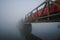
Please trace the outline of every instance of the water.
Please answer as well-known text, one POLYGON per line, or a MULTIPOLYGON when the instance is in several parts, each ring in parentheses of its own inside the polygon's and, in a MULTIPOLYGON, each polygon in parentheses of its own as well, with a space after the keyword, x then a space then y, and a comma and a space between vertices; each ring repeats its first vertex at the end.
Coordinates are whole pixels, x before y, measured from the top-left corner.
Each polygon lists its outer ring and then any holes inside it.
POLYGON ((20 32, 17 27, 13 24, 7 23, 9 24, 6 23, 4 23, 0 25, 0 40, 20 40, 21 39, 21 35, 20 32))
MULTIPOLYGON (((60 25, 60 23, 37 23, 32 23, 32 34, 34 34, 34 35, 43 39, 48 39, 46 40, 55 39, 53 38, 57 39, 58 32, 59 30, 58 29, 58 24, 60 25)), ((21 25, 24 24, 20 22, 19 28, 16 24, 18 23, 14 24, 16 23, 3 22, 1 20, 0 25, 0 40, 24 40, 24 38, 21 34, 21 31, 19 30, 21 30, 23 26, 21 25)), ((60 33, 60 32, 59 32, 59 33, 60 33)))
POLYGON ((51 22, 49 23, 32 23, 32 34, 36 35, 38 37, 42 38, 44 40, 57 40, 59 36, 57 35, 60 35, 60 28, 57 27, 60 25, 60 22, 51 22))

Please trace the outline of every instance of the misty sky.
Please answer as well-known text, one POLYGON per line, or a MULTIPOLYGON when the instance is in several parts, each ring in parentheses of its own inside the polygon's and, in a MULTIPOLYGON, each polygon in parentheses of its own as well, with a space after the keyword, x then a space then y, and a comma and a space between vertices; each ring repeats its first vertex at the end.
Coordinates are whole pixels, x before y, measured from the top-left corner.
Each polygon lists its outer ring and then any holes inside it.
POLYGON ((26 14, 36 7, 41 4, 44 0, 43 1, 41 0, 0 0, 0 7, 1 13, 0 11, 1 20, 7 21, 5 20, 9 21, 8 20, 11 22, 15 22, 25 16, 25 14, 26 14))
POLYGON ((22 19, 20 18, 24 18, 25 14, 26 14, 36 7, 41 4, 44 0, 43 1, 41 0, 0 0, 0 38, 3 38, 1 39, 6 38, 16 38, 16 39, 20 38, 18 29, 17 28, 15 24, 17 24, 17 22, 18 22, 22 19))
MULTIPOLYGON (((17 26, 16 25, 21 19, 24 18, 24 16, 32 10, 43 2, 44 0, 0 0, 0 40, 2 38, 2 39, 14 39, 15 38, 15 40, 17 40, 20 39, 21 36, 20 36, 20 33, 17 26)), ((51 23, 48 24, 48 23, 40 23, 40 24, 34 24, 32 25, 33 27, 32 28, 33 28, 33 33, 35 33, 35 34, 39 34, 39 33, 43 35, 44 34, 44 36, 48 35, 47 37, 51 38, 50 37, 52 38, 51 35, 49 35, 50 34, 53 33, 52 36, 53 36, 53 34, 55 35, 54 33, 57 33, 57 28, 56 28, 57 26, 55 26, 59 24, 60 25, 60 23, 58 23, 57 24, 56 23, 55 24, 53 23, 51 24, 51 23), (49 33, 49 31, 51 32, 49 33), (39 25, 37 26, 37 25, 39 25), (39 31, 39 30, 41 30, 39 31), (45 33, 47 33, 45 34, 45 33), (44 29, 44 30, 43 30, 44 29), (51 29, 52 29, 52 30, 51 29), (54 29, 54 30, 53 30, 54 29), (43 30, 43 31, 42 31, 43 30), (51 31, 50 31, 51 30, 51 31), (53 30, 53 31, 52 31, 53 30), (52 32, 51 31, 52 31, 52 32), (53 31, 54 31, 54 32, 53 31), (41 32, 41 33, 40 32, 41 32)), ((21 25, 20 25, 21 26, 21 25)), ((39 35, 38 36, 39 36, 39 35)))

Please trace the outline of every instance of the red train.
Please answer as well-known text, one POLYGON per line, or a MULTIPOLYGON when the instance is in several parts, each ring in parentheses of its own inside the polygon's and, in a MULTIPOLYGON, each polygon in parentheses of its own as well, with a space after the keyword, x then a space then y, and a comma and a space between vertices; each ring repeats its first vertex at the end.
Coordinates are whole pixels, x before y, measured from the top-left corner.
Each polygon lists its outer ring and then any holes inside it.
MULTIPOLYGON (((33 15, 32 16, 28 16, 28 18, 29 20, 34 19, 38 17, 43 16, 48 14, 48 6, 47 6, 42 10, 43 9, 38 10, 38 13, 37 11, 33 13, 33 15)), ((59 12, 60 10, 60 6, 57 6, 53 4, 50 4, 50 14, 53 14, 55 12, 59 12)), ((59 4, 60 4, 60 0, 56 0, 55 2, 59 4)))

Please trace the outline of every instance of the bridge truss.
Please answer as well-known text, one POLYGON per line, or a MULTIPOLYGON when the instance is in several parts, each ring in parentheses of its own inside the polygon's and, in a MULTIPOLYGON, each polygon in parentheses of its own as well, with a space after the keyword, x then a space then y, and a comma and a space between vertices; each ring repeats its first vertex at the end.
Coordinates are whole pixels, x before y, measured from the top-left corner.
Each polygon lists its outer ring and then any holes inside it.
MULTIPOLYGON (((47 0, 45 1, 37 7, 30 12, 25 16, 25 21, 28 22, 60 22, 60 10, 56 12, 52 12, 51 14, 50 9, 50 4, 56 5, 56 6, 60 7, 60 4, 57 3, 51 0, 47 0), (32 12, 36 10, 38 14, 39 9, 38 11, 38 8, 42 6, 43 4, 44 6, 42 10, 43 12, 47 4, 48 10, 48 14, 44 15, 34 18, 28 18, 28 15, 31 16, 35 13, 32 12)), ((42 13, 41 12, 41 14, 42 14, 42 13)))

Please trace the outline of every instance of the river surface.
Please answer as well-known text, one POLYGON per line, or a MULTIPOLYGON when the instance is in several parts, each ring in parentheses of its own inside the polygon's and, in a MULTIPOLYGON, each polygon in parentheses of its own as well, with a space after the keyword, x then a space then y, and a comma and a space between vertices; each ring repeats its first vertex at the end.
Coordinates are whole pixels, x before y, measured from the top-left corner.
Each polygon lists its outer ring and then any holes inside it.
MULTIPOLYGON (((57 40, 58 32, 58 28, 57 27, 60 23, 32 23, 32 34, 36 35, 38 37, 45 39, 51 39, 56 38, 57 40)), ((20 31, 16 25, 15 24, 5 23, 1 23, 0 26, 0 40, 21 40, 22 37, 20 31)), ((20 27, 21 27, 21 26, 20 25, 20 27)))
POLYGON ((32 34, 37 35, 35 36, 39 37, 44 40, 57 40, 60 36, 60 22, 50 22, 46 23, 32 23, 32 34))

